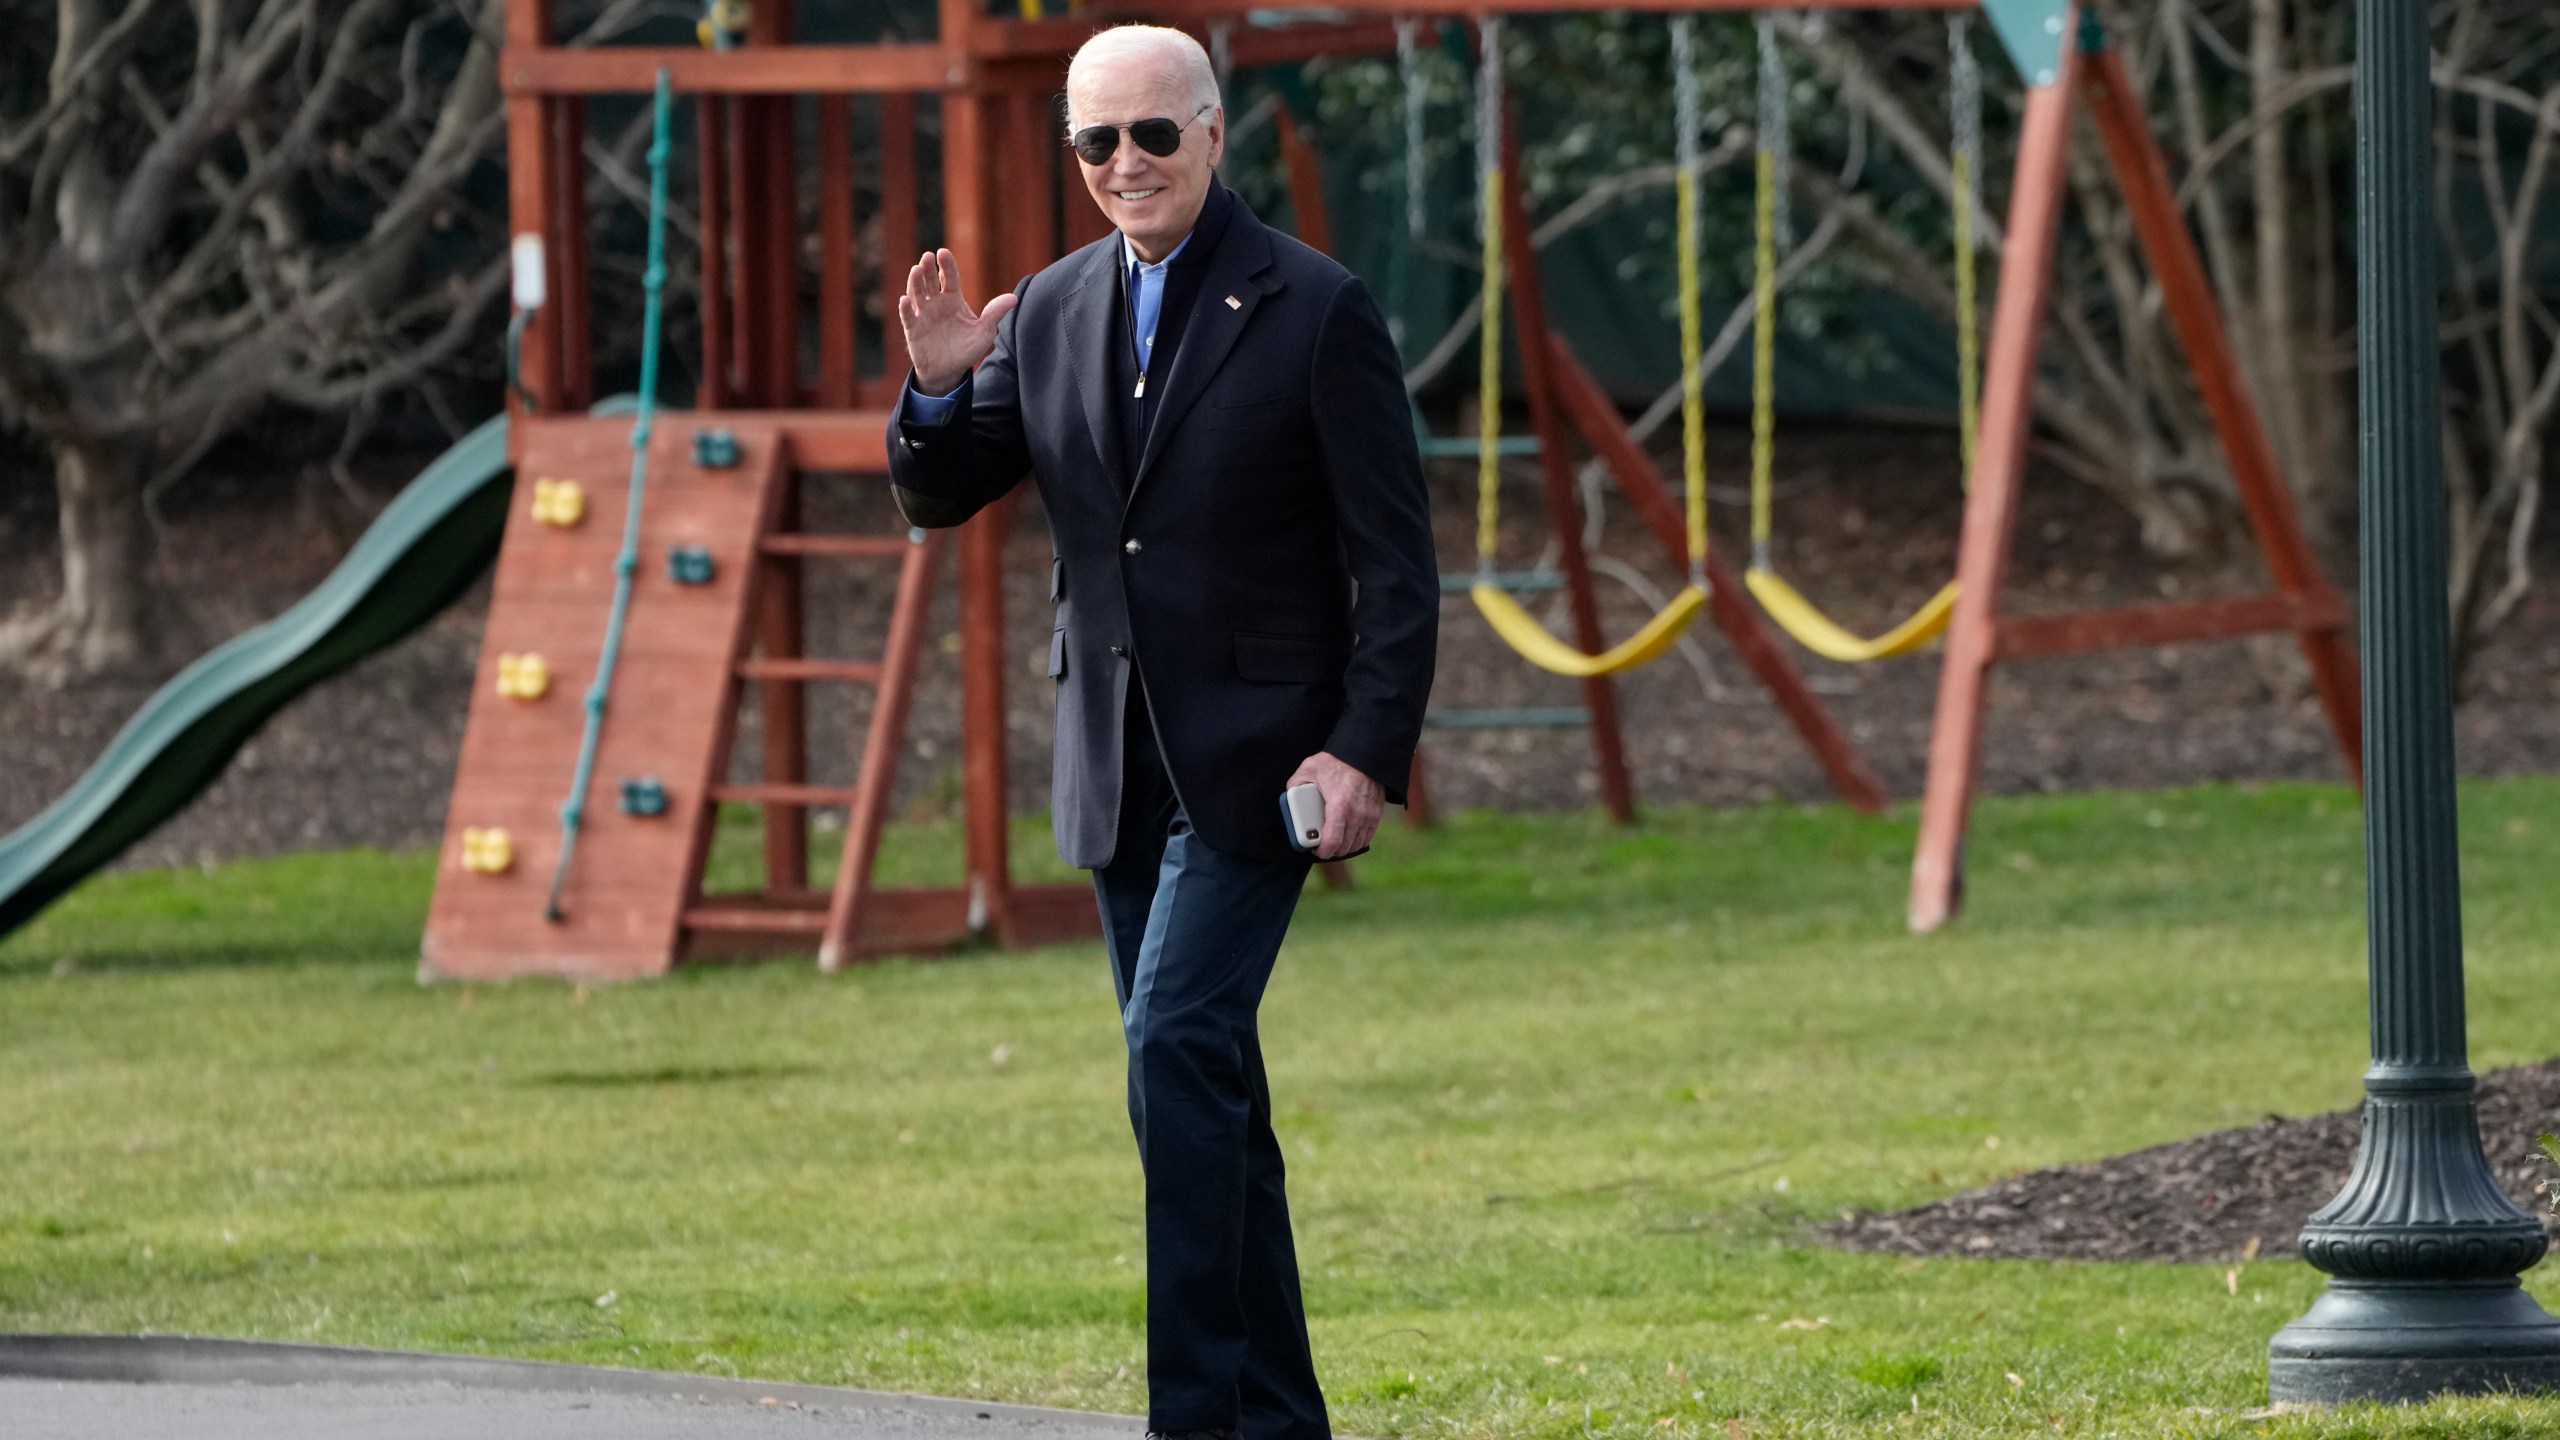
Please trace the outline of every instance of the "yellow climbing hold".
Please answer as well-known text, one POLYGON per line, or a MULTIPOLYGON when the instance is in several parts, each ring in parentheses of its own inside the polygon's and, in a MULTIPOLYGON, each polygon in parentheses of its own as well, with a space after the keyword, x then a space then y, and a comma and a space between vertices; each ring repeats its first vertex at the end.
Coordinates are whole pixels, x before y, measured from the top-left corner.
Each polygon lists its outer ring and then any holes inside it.
POLYGON ((564 528, 576 526, 584 517, 586 505, 582 484, 574 480, 537 479, 531 515, 538 522, 564 528))
POLYGON ((550 673, 543 657, 532 653, 502 653, 498 663, 497 693, 504 698, 529 701, 544 697, 550 687, 550 673))
POLYGON ((746 0, 712 0, 703 18, 697 22, 696 35, 701 46, 706 49, 723 50, 730 48, 745 35, 752 14, 746 0))
POLYGON ((467 872, 489 875, 504 874, 513 867, 515 857, 511 837, 505 829, 471 827, 464 830, 462 865, 467 872))

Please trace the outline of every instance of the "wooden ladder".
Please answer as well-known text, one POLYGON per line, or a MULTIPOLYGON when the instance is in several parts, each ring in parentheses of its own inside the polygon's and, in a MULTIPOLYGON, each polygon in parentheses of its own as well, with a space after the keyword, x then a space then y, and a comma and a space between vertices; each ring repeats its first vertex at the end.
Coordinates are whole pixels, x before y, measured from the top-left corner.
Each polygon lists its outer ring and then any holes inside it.
POLYGON ((897 536, 801 531, 794 473, 783 480, 792 490, 758 541, 747 603, 763 622, 741 636, 730 663, 710 773, 715 778, 696 824, 703 826, 681 921, 686 944, 796 944, 816 935, 821 969, 834 972, 867 952, 863 944, 875 890, 873 873, 893 792, 945 535, 920 529, 897 536), (801 568, 815 560, 898 561, 899 575, 885 649, 879 660, 810 657, 800 653, 801 568), (851 787, 810 784, 805 779, 804 687, 821 682, 872 684, 875 700, 855 782, 851 787), (763 891, 706 893, 704 886, 719 809, 723 802, 766 807, 767 885, 763 891), (809 806, 841 804, 848 808, 843 851, 831 889, 807 888, 806 827, 809 806), (762 686, 768 732, 763 777, 750 783, 729 782, 739 711, 749 682, 762 686))

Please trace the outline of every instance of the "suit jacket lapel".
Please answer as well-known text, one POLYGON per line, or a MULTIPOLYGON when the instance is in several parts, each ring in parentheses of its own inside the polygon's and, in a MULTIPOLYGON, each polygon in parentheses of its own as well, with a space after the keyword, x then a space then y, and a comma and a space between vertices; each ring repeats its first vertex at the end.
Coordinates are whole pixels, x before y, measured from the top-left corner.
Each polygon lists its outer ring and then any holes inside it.
POLYGON ((1271 267, 1269 238, 1260 222, 1238 199, 1204 275, 1146 439, 1145 447, 1129 489, 1132 502, 1173 429, 1198 399, 1237 341, 1263 295, 1273 286, 1266 276, 1271 267))
POLYGON ((1118 292, 1117 263, 1122 244, 1115 233, 1094 246, 1094 252, 1061 310, 1075 388, 1081 399, 1085 423, 1107 478, 1119 491, 1127 491, 1127 461, 1112 408, 1116 401, 1114 371, 1109 346, 1121 342, 1121 328, 1115 321, 1118 292))

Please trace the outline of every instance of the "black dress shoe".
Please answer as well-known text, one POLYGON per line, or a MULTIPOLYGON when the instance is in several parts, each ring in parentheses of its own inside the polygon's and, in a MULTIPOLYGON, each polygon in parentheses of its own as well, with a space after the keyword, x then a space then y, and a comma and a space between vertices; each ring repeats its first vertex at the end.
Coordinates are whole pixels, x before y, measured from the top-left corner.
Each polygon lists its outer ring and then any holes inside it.
POLYGON ((1237 1431, 1225 1428, 1213 1428, 1166 1432, 1149 1431, 1145 1440, 1237 1440, 1237 1431))

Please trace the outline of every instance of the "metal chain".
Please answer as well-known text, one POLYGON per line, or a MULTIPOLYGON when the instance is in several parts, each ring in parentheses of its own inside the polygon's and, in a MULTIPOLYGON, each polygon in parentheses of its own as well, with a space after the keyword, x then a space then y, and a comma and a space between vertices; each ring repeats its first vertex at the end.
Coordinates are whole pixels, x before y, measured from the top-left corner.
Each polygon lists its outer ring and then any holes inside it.
POLYGON ((1405 160, 1406 217, 1409 236, 1418 243, 1427 231, 1426 197, 1427 181, 1425 148, 1427 99, 1418 50, 1419 21, 1407 18, 1396 20, 1397 54, 1403 104, 1405 160))
POLYGON ((1956 153, 1966 160, 1970 173, 1978 180, 1981 174, 1983 107, 1982 74, 1970 41, 1971 16, 1958 14, 1948 21, 1951 62, 1951 119, 1956 153))
POLYGON ((1951 126, 1953 133, 1953 180, 1951 200, 1956 255, 1960 377, 1960 421, 1961 455, 1965 479, 1969 483, 1979 441, 1981 376, 1979 327, 1977 209, 1981 183, 1983 106, 1981 72, 1970 41, 1970 16, 1956 14, 1947 22, 1951 61, 1951 126))
POLYGON ((1702 99, 1696 67, 1693 22, 1692 17, 1680 16, 1670 21, 1669 30, 1674 83, 1676 134, 1676 162, 1681 171, 1693 176, 1698 174, 1701 163, 1700 138, 1702 99))
POLYGON ((1757 17, 1758 51, 1757 109, 1761 148, 1773 158, 1775 176, 1776 234, 1781 254, 1792 249, 1795 239, 1789 195, 1788 174, 1791 161, 1791 139, 1787 75, 1777 38, 1774 16, 1764 14, 1757 17))
POLYGON ((1692 18, 1682 15, 1670 21, 1669 36, 1674 77, 1678 208, 1676 217, 1678 296, 1681 349, 1684 496, 1690 585, 1705 591, 1707 481, 1704 438, 1702 299, 1700 293, 1700 134, 1703 107, 1696 67, 1692 18))
POLYGON ((1478 73, 1477 151, 1479 186, 1480 229, 1483 257, 1481 332, 1479 338, 1479 430, 1478 567, 1480 583, 1493 575, 1499 524, 1499 446, 1501 421, 1502 295, 1503 244, 1501 187, 1503 182, 1501 19, 1487 16, 1479 21, 1481 55, 1478 73))
MULTIPOLYGON (((1503 103, 1503 78, 1500 59, 1500 45, 1503 22, 1499 16, 1488 16, 1479 22, 1481 54, 1479 72, 1476 137, 1477 167, 1480 175, 1498 172, 1501 167, 1501 142, 1503 103)), ((1498 223, 1492 208, 1484 208, 1481 221, 1489 229, 1498 223)))

